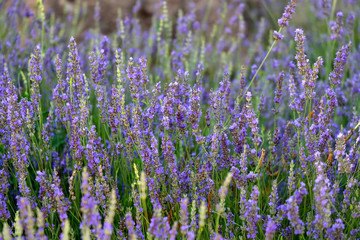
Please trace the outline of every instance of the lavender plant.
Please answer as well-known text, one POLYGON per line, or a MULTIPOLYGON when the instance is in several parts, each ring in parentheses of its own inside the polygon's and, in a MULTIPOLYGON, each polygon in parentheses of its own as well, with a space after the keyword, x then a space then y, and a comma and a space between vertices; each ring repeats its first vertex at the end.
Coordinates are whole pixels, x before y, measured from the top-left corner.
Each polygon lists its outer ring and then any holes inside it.
POLYGON ((0 239, 297 239, 360 239, 360 174, 358 169, 360 152, 360 26, 359 22, 360 6, 358 0, 330 1, 301 0, 281 1, 260 1, 258 8, 250 9, 251 1, 242 0, 220 1, 218 10, 194 8, 195 3, 185 1, 186 9, 170 17, 167 1, 159 1, 159 12, 153 16, 151 27, 145 29, 137 18, 144 2, 138 0, 132 12, 118 13, 116 31, 106 36, 100 30, 100 1, 94 6, 94 28, 80 31, 85 19, 85 8, 79 6, 64 19, 57 19, 52 11, 46 11, 41 0, 37 1, 37 7, 32 9, 20 0, 0 1, 0 87, 0 239))

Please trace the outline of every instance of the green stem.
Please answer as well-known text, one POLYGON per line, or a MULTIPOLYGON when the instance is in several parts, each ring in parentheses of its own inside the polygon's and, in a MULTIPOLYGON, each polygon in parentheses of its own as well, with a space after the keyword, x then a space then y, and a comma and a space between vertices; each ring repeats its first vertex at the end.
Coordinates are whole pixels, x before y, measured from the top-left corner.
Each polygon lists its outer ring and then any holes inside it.
MULTIPOLYGON (((239 102, 241 102, 243 98, 251 86, 254 81, 256 77, 260 71, 266 60, 271 52, 273 48, 276 44, 278 40, 274 40, 267 53, 263 60, 259 66, 257 70, 251 80, 248 86, 244 92, 242 93, 244 93, 241 97, 239 102)), ((278 32, 280 33, 282 29, 281 27, 278 32)))
POLYGON ((337 3, 337 0, 333 0, 331 12, 330 19, 331 22, 333 20, 336 7, 337 3))
POLYGON ((220 213, 218 213, 216 219, 215 232, 217 235, 219 226, 220 213))
POLYGON ((145 229, 149 228, 148 227, 149 221, 148 213, 147 210, 146 199, 142 199, 141 201, 143 206, 144 218, 145 218, 144 225, 145 229))

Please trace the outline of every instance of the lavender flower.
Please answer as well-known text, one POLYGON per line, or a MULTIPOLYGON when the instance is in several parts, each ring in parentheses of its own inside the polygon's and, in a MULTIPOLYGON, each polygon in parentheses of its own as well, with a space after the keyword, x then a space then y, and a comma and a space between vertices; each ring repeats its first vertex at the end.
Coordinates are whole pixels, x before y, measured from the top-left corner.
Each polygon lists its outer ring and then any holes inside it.
POLYGON ((285 76, 286 75, 282 72, 281 72, 278 77, 276 81, 276 87, 274 100, 275 104, 279 104, 281 100, 282 92, 282 83, 285 76))
POLYGON ((181 233, 183 236, 187 233, 189 228, 188 223, 188 200, 187 198, 183 198, 181 201, 180 221, 181 225, 181 233))
POLYGON ((82 181, 81 188, 83 196, 82 195, 81 203, 82 221, 80 227, 82 229, 82 233, 85 235, 88 230, 92 227, 94 228, 92 232, 96 236, 100 236, 100 235, 101 230, 100 215, 97 208, 98 208, 98 203, 95 199, 91 194, 92 190, 90 185, 89 176, 88 171, 87 173, 87 168, 84 168, 82 174, 82 181))
POLYGON ((137 236, 135 232, 134 227, 135 223, 133 222, 132 217, 130 213, 127 213, 125 219, 126 217, 126 219, 125 223, 128 230, 128 238, 132 240, 136 240, 137 238, 137 236))
POLYGON ((292 194, 295 188, 295 184, 294 167, 295 166, 293 162, 294 161, 291 161, 290 166, 290 168, 288 180, 288 190, 289 194, 292 194))
POLYGON ((324 173, 324 164, 320 160, 320 153, 316 151, 315 156, 317 161, 315 162, 317 176, 315 180, 315 184, 313 189, 315 196, 315 208, 316 214, 313 223, 315 225, 315 229, 320 232, 329 228, 330 226, 330 214, 331 214, 329 194, 330 190, 330 181, 324 173))
POLYGON ((33 107, 36 111, 37 114, 39 114, 39 106, 41 96, 40 91, 40 84, 42 80, 42 73, 41 52, 40 45, 37 45, 35 49, 34 54, 31 55, 31 58, 29 64, 30 77, 31 85, 31 93, 33 105, 33 107))
POLYGON ((22 227, 23 230, 24 228, 26 239, 35 239, 35 221, 34 214, 32 210, 30 202, 27 198, 21 197, 18 200, 18 205, 20 213, 20 220, 22 227))
POLYGON ((345 152, 345 144, 346 144, 345 140, 345 136, 341 133, 340 132, 336 139, 336 148, 334 152, 335 157, 338 163, 339 174, 340 173, 345 173, 350 174, 352 170, 353 167, 351 162, 350 161, 349 157, 345 152))
POLYGON ((343 26, 344 16, 342 12, 337 12, 336 15, 336 22, 330 22, 331 27, 331 34, 330 36, 331 40, 334 40, 341 37, 343 33, 343 26))
POLYGON ((274 30, 273 35, 274 40, 279 41, 277 40, 281 40, 285 37, 280 33, 281 32, 275 31, 274 30))
POLYGON ((197 132, 198 130, 198 123, 200 119, 201 115, 200 106, 200 91, 199 87, 195 85, 191 90, 190 105, 190 109, 188 110, 189 114, 188 116, 189 122, 189 124, 194 132, 197 132))
POLYGON ((69 88, 70 94, 70 100, 71 98, 76 107, 79 106, 79 102, 85 91, 85 83, 81 72, 80 65, 80 59, 77 47, 77 45, 74 38, 72 37, 71 36, 69 47, 68 45, 69 51, 68 63, 67 70, 67 74, 66 79, 70 89, 69 88))
MULTIPOLYGON (((0 36, 0 214, 2 230, 0 239, 86 239, 183 239, 284 238, 302 238, 351 239, 359 236, 360 196, 357 168, 359 157, 359 115, 357 111, 360 77, 358 66, 360 59, 359 46, 343 45, 347 37, 358 43, 356 15, 359 11, 358 0, 348 0, 332 6, 330 0, 312 0, 303 5, 303 12, 310 16, 301 20, 310 27, 306 35, 302 29, 287 29, 295 11, 298 0, 290 0, 278 22, 279 28, 270 35, 270 47, 263 34, 270 23, 261 15, 265 12, 250 0, 246 15, 243 1, 214 1, 214 7, 202 12, 199 2, 186 4, 176 13, 166 0, 153 6, 151 26, 144 25, 149 6, 145 1, 138 0, 130 12, 119 11, 114 24, 116 31, 110 35, 111 24, 104 24, 105 16, 100 8, 105 2, 96 1, 94 12, 95 28, 78 33, 86 18, 83 6, 67 13, 63 21, 53 20, 51 12, 46 12, 41 0, 37 0, 36 14, 21 0, 0 2, 0 18, 4 23, 0 36), (245 21, 249 16, 260 21, 251 26, 245 21), (341 43, 332 65, 332 49, 341 43), (70 34, 81 36, 81 42, 78 46, 70 34), (289 34, 295 41, 283 42, 289 34), (328 83, 322 80, 328 74, 328 83)), ((274 0, 267 0, 274 14, 280 3, 274 0)))
POLYGON ((304 230, 304 224, 302 220, 300 219, 299 214, 299 207, 296 200, 294 196, 289 196, 291 197, 286 200, 286 203, 287 217, 289 220, 291 225, 294 229, 295 230, 295 234, 302 234, 304 230))
POLYGON ((116 205, 116 195, 115 190, 112 190, 111 195, 111 201, 108 213, 105 219, 103 229, 103 239, 111 239, 112 234, 113 230, 113 223, 115 215, 116 205))
POLYGON ((249 91, 246 95, 246 100, 247 100, 245 112, 245 117, 247 118, 248 124, 249 125, 254 138, 254 144, 256 148, 260 143, 261 141, 260 137, 258 137, 258 125, 259 121, 252 107, 251 97, 252 97, 251 93, 249 91))
MULTIPOLYGON (((148 231, 150 235, 156 238, 160 239, 164 239, 169 237, 169 232, 171 235, 176 235, 173 230, 172 232, 170 233, 170 227, 166 217, 162 217, 161 210, 162 212, 161 205, 160 207, 157 203, 155 206, 154 213, 154 215, 150 223, 150 225, 148 231)), ((130 230, 128 226, 129 232, 129 236, 131 236, 130 234, 130 230)), ((175 227, 178 224, 174 224, 175 227)))
POLYGON ((267 222, 265 235, 265 239, 267 240, 271 240, 273 239, 277 229, 277 225, 276 224, 270 216, 267 216, 267 222))
POLYGON ((295 13, 295 9, 297 1, 298 0, 291 0, 285 8, 284 12, 282 16, 278 21, 280 28, 284 28, 288 26, 289 22, 289 20, 293 17, 291 16, 295 13))
POLYGON ((344 74, 344 68, 348 58, 349 54, 350 54, 351 42, 349 42, 349 44, 345 46, 342 46, 340 50, 336 53, 336 56, 334 62, 334 69, 329 75, 329 80, 332 87, 335 87, 340 84, 344 74))
POLYGON ((345 227, 342 220, 339 217, 332 226, 332 227, 328 229, 327 233, 327 237, 332 240, 338 239, 342 239, 344 235, 343 232, 343 231, 345 228, 345 227))
POLYGON ((270 211, 270 213, 273 217, 276 213, 278 199, 277 186, 278 188, 277 184, 277 180, 275 179, 272 184, 272 188, 271 195, 269 203, 270 211))
POLYGON ((299 71, 300 74, 304 76, 306 75, 310 68, 309 61, 310 60, 306 59, 305 50, 305 45, 304 45, 306 37, 305 37, 302 29, 296 29, 295 34, 295 40, 297 44, 296 51, 297 49, 297 55, 296 53, 295 59, 297 60, 297 64, 299 71))
POLYGON ((5 222, 6 222, 9 217, 10 219, 10 214, 7 207, 6 203, 8 199, 7 196, 8 190, 10 185, 8 181, 8 174, 6 170, 5 169, 1 169, 0 172, 0 183, 1 181, 0 188, 0 219, 5 222))
POLYGON ((258 213, 259 209, 258 205, 259 191, 257 186, 254 186, 251 194, 250 198, 247 203, 247 209, 244 216, 246 217, 246 230, 248 231, 247 236, 248 238, 255 239, 257 234, 257 228, 256 223, 260 220, 260 216, 258 213))

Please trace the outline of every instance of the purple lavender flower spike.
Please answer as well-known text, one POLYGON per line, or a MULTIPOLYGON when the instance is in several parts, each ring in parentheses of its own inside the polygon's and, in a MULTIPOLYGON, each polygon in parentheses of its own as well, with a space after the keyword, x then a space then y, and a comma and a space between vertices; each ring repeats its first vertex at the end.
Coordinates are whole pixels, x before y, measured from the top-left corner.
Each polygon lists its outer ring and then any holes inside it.
POLYGON ((247 203, 247 209, 244 216, 245 216, 246 220, 246 230, 248 231, 247 236, 247 237, 251 239, 255 239, 257 235, 258 232, 256 223, 260 220, 260 216, 261 217, 258 213, 259 209, 258 205, 259 191, 257 186, 254 186, 252 191, 251 196, 247 203))
POLYGON ((267 240, 271 240, 273 239, 277 229, 277 225, 274 221, 270 216, 267 216, 267 222, 265 235, 265 239, 267 240))
POLYGON ((329 75, 329 81, 332 87, 335 87, 339 85, 343 77, 345 68, 345 65, 347 62, 348 57, 350 53, 351 43, 350 41, 349 44, 345 46, 342 46, 340 50, 336 53, 336 56, 334 60, 334 69, 329 75))

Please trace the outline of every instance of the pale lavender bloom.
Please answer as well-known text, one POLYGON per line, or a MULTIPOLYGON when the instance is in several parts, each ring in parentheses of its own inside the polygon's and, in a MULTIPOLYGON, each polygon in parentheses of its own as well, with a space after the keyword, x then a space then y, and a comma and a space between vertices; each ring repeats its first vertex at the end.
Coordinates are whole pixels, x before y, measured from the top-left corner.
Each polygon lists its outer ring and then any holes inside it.
POLYGON ((273 219, 269 216, 266 217, 268 218, 267 222, 265 234, 265 239, 267 240, 271 240, 273 239, 277 229, 277 225, 273 219))
POLYGON ((125 224, 128 231, 128 233, 129 239, 133 240, 137 239, 136 233, 134 228, 135 224, 130 213, 127 213, 125 217, 125 224))
POLYGON ((353 166, 351 162, 350 161, 349 156, 346 154, 345 149, 346 145, 345 138, 345 136, 341 133, 340 132, 336 139, 336 147, 334 153, 335 159, 337 160, 338 164, 338 169, 339 173, 345 173, 350 174, 352 170, 353 166))
POLYGON ((306 186, 304 182, 300 182, 300 186, 299 189, 296 190, 294 194, 295 198, 296 201, 298 205, 300 205, 304 196, 305 196, 309 193, 308 192, 306 188, 306 186))
POLYGON ((291 74, 289 78, 289 85, 288 89, 291 101, 289 105, 289 106, 293 111, 296 110, 298 104, 297 103, 298 98, 297 97, 297 93, 293 74, 291 74))
POLYGON ((272 184, 272 190, 270 196, 269 205, 270 209, 270 213, 273 217, 276 213, 276 211, 278 203, 278 194, 277 189, 278 185, 277 184, 277 180, 275 179, 272 184))
POLYGON ((277 104, 279 104, 281 100, 282 92, 282 85, 285 75, 283 72, 281 72, 278 77, 276 81, 276 87, 274 101, 277 104))
POLYGON ((329 81, 332 87, 334 87, 338 86, 341 82, 342 78, 343 78, 345 65, 347 62, 348 57, 350 53, 351 43, 350 41, 349 44, 345 46, 342 46, 340 50, 336 53, 336 56, 334 60, 334 69, 329 75, 329 81))
POLYGON ((329 193, 330 195, 330 182, 326 175, 325 176, 324 170, 325 164, 321 162, 320 157, 320 153, 316 151, 315 156, 317 161, 315 162, 316 170, 316 175, 315 184, 313 189, 315 197, 314 201, 315 205, 315 214, 316 212, 315 218, 313 222, 316 230, 320 232, 329 228, 331 221, 330 217, 331 213, 330 198, 329 193))
POLYGON ((82 194, 81 203, 82 221, 80 227, 82 230, 93 227, 92 233, 96 235, 94 236, 99 236, 101 232, 101 217, 98 211, 98 203, 95 198, 91 193, 93 192, 93 189, 92 189, 89 181, 91 180, 87 171, 87 168, 84 168, 83 170, 82 177, 82 181, 81 188, 82 194))
POLYGON ((41 54, 41 50, 40 45, 37 45, 34 52, 31 56, 29 63, 29 67, 31 86, 31 99, 33 103, 33 107, 36 113, 39 114, 39 105, 41 97, 40 90, 40 86, 42 79, 42 66, 41 59, 42 61, 41 54))
POLYGON ((190 226, 188 224, 188 208, 187 210, 188 204, 188 198, 182 198, 180 206, 181 206, 180 215, 181 233, 183 236, 187 233, 190 226))
MULTIPOLYGON (((148 231, 152 236, 158 239, 167 239, 169 236, 170 231, 170 227, 168 222, 168 218, 166 217, 162 217, 161 212, 162 210, 160 204, 156 204, 154 207, 154 214, 151 220, 150 225, 148 231)), ((130 230, 128 226, 129 232, 129 237, 130 235, 130 230)), ((170 234, 173 235, 174 233, 170 234)))
POLYGON ((33 211, 32 213, 32 208, 30 202, 27 198, 23 197, 19 197, 18 200, 18 205, 20 214, 21 224, 25 232, 26 239, 35 239, 35 219, 33 211))
POLYGON ((299 214, 299 207, 296 200, 294 196, 292 196, 286 200, 286 203, 287 217, 289 220, 291 225, 294 229, 294 233, 297 234, 302 234, 304 230, 304 222, 300 219, 299 214))
POLYGON ((5 169, 1 169, 0 172, 0 219, 5 222, 9 217, 10 219, 10 212, 8 211, 6 203, 8 198, 7 197, 8 190, 10 186, 9 182, 8 181, 9 175, 5 169))
POLYGON ((330 22, 331 34, 330 38, 332 39, 330 40, 334 40, 342 37, 343 32, 343 28, 344 14, 341 12, 337 12, 336 17, 336 21, 334 22, 335 21, 330 22))
POLYGON ((245 115, 246 119, 249 126, 253 135, 253 138, 254 144, 256 147, 261 143, 261 139, 258 135, 259 127, 258 128, 259 121, 256 115, 252 106, 252 100, 251 102, 252 94, 249 92, 247 92, 246 96, 246 100, 247 100, 245 108, 244 107, 245 115))
POLYGON ((297 66, 301 75, 305 76, 308 71, 309 71, 310 67, 309 61, 306 57, 305 50, 305 40, 306 38, 302 29, 296 29, 295 34, 295 40, 297 44, 296 48, 297 52, 295 58, 297 61, 297 66))
POLYGON ((200 103, 200 90, 199 86, 195 85, 190 91, 190 107, 188 110, 188 114, 189 124, 194 132, 197 132, 198 130, 198 124, 201 116, 200 103))
POLYGON ((260 209, 258 206, 258 202, 259 192, 258 187, 255 185, 251 194, 251 196, 246 205, 247 209, 244 215, 246 218, 246 223, 247 237, 253 239, 255 239, 258 231, 257 232, 257 227, 256 225, 258 221, 259 221, 261 217, 258 213, 260 209))
POLYGON ((344 197, 342 203, 342 211, 344 214, 347 213, 350 205, 352 190, 353 189, 358 186, 358 180, 356 178, 352 177, 348 180, 348 181, 345 189, 343 193, 344 197))
POLYGON ((289 22, 289 20, 293 17, 291 16, 295 13, 295 9, 297 1, 298 0, 291 0, 285 8, 284 12, 282 16, 278 21, 279 26, 282 28, 284 28, 288 26, 289 22))
POLYGON ((273 35, 274 40, 279 41, 277 40, 282 40, 284 37, 282 34, 277 31, 275 31, 274 30, 273 35))
POLYGON ((343 233, 344 228, 345 230, 345 226, 341 218, 337 218, 339 219, 336 219, 334 224, 333 224, 331 228, 328 229, 326 236, 331 240, 343 239, 344 234, 343 233))

